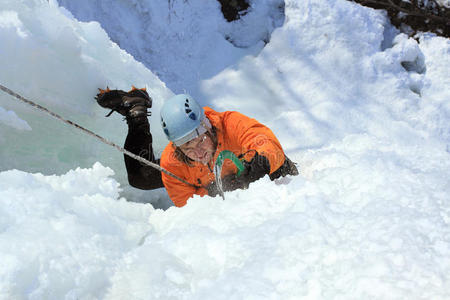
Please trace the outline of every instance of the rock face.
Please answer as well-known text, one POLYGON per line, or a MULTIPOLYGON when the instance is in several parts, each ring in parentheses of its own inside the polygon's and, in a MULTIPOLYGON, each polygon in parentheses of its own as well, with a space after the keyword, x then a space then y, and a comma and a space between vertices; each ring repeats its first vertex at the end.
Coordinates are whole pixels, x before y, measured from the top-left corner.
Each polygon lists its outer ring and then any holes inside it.
POLYGON ((221 10, 225 18, 228 22, 231 22, 239 19, 241 15, 245 15, 246 11, 249 7, 249 5, 248 0, 217 0, 220 2, 221 6, 221 10))
POLYGON ((378 9, 384 9, 386 10, 392 24, 398 28, 403 32, 411 36, 415 35, 418 31, 429 31, 441 36, 450 38, 450 2, 443 0, 415 0, 411 1, 395 0, 373 0, 369 1, 365 0, 350 0, 358 3, 362 5, 378 9))

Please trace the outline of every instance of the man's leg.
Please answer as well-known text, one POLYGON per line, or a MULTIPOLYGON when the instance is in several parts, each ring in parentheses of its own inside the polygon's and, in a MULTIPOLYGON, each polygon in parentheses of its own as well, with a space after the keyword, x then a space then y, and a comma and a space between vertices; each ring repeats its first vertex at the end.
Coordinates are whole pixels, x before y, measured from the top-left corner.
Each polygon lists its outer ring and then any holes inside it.
MULTIPOLYGON (((145 121, 139 124, 134 124, 133 122, 129 122, 129 128, 127 137, 125 143, 124 148, 129 151, 159 165, 159 159, 156 160, 153 152, 152 143, 152 136, 149 129, 149 124, 146 117, 145 121)), ((161 172, 149 166, 144 165, 140 162, 124 154, 125 165, 127 170, 129 183, 134 187, 147 190, 150 189, 154 189, 164 187, 161 178, 161 172)))
MULTIPOLYGON (((155 159, 152 147, 152 137, 148 120, 148 114, 147 109, 152 107, 152 100, 145 89, 137 89, 133 87, 131 91, 127 92, 120 90, 102 90, 97 94, 96 99, 99 105, 105 108, 112 109, 108 116, 113 112, 117 112, 125 117, 129 128, 124 148, 129 151, 159 165, 159 160, 155 159)), ((141 189, 154 189, 163 187, 160 171, 148 166, 144 165, 138 161, 124 154, 125 165, 127 170, 129 183, 134 187, 141 189)))

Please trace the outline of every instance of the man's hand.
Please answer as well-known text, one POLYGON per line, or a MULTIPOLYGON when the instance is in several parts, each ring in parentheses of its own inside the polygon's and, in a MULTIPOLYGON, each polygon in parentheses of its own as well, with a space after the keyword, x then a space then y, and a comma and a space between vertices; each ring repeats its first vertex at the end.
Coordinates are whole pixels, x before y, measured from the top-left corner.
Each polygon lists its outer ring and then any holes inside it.
MULTIPOLYGON (((254 157, 249 161, 243 161, 244 168, 245 168, 241 175, 237 178, 236 174, 232 174, 225 176, 222 180, 222 187, 223 191, 232 191, 238 189, 247 189, 250 183, 255 181, 261 178, 270 173, 270 165, 268 159, 265 157, 256 153, 254 157)), ((206 188, 208 191, 208 195, 214 197, 218 195, 219 191, 215 181, 212 181, 206 188)))

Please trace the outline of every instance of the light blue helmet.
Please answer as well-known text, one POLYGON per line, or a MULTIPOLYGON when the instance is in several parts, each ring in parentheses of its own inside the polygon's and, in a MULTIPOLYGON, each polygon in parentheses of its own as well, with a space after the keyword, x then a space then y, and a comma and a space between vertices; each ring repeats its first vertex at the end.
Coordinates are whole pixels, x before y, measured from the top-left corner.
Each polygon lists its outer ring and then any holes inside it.
POLYGON ((161 124, 164 132, 168 139, 173 142, 177 147, 191 140, 204 133, 212 127, 209 121, 205 116, 203 108, 190 96, 186 94, 179 94, 165 101, 160 113, 161 119, 161 124))

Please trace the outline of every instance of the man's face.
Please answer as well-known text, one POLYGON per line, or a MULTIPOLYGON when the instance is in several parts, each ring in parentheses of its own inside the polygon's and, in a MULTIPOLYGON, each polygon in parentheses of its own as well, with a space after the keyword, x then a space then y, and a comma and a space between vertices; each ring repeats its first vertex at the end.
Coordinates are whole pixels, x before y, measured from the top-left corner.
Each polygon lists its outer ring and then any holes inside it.
POLYGON ((214 153, 214 146, 213 142, 207 133, 204 133, 196 138, 184 144, 179 147, 182 152, 191 159, 195 161, 199 162, 203 164, 207 164, 212 158, 214 153))

